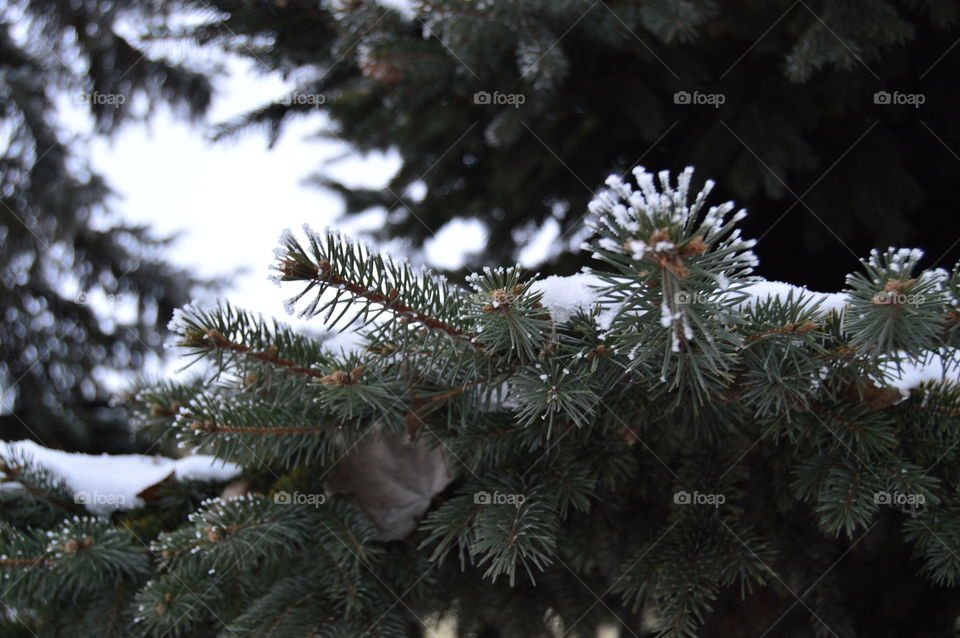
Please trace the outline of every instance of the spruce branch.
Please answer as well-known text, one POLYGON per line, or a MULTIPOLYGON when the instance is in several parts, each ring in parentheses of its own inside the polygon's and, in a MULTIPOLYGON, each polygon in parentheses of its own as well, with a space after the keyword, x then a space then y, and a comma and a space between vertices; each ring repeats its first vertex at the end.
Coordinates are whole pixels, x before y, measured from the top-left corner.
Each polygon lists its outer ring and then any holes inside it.
POLYGON ((575 368, 573 372, 569 366, 574 367, 574 361, 563 362, 552 359, 541 364, 521 370, 511 378, 510 387, 515 400, 521 406, 517 413, 516 418, 521 425, 528 426, 538 419, 547 422, 548 428, 552 426, 554 419, 560 416, 570 419, 575 425, 586 425, 595 414, 600 398, 591 387, 593 380, 575 368))
POLYGON ((531 362, 538 359, 552 325, 549 316, 540 303, 542 295, 531 290, 534 280, 521 281, 522 274, 519 268, 504 269, 487 269, 469 278, 468 283, 474 290, 476 301, 467 305, 464 314, 465 319, 475 324, 477 337, 489 353, 502 356, 511 361, 531 362))
POLYGON ((64 521, 61 525, 48 532, 44 566, 51 571, 50 577, 59 582, 65 593, 74 596, 94 593, 104 585, 119 580, 134 579, 149 573, 148 559, 142 545, 129 531, 112 526, 109 522, 88 517, 75 517, 64 521))
POLYGON ((536 582, 533 569, 542 570, 554 562, 560 519, 558 503, 549 495, 546 486, 534 483, 526 484, 514 477, 496 473, 489 475, 487 484, 474 483, 470 487, 473 493, 464 493, 453 497, 425 518, 422 528, 430 534, 421 543, 422 548, 433 548, 430 558, 431 562, 441 561, 453 548, 457 547, 462 567, 467 561, 478 567, 485 567, 484 576, 495 582, 500 575, 507 575, 511 587, 515 585, 518 568, 522 567, 531 582, 536 582), (504 502, 492 500, 491 494, 505 496, 504 502))
POLYGON ((469 344, 481 351, 483 347, 468 330, 457 310, 464 301, 462 291, 448 285, 445 279, 424 271, 418 272, 405 262, 396 262, 382 255, 372 254, 365 246, 353 242, 336 232, 327 231, 323 237, 305 227, 310 254, 291 233, 285 233, 277 256, 280 261, 276 268, 279 272, 278 282, 291 281, 307 281, 306 288, 287 302, 289 309, 316 288, 314 297, 299 314, 304 317, 313 317, 327 311, 326 323, 331 327, 336 326, 350 311, 354 311, 340 329, 345 329, 358 320, 367 325, 383 314, 388 313, 403 321, 417 323, 430 330, 440 331, 455 340, 469 344), (341 310, 335 319, 333 314, 339 306, 341 310), (332 294, 324 298, 326 291, 332 294))
POLYGON ((849 312, 845 313, 845 329, 850 332, 852 345, 869 348, 873 357, 888 355, 914 357, 938 346, 942 332, 942 322, 952 309, 948 305, 946 285, 950 275, 942 269, 923 272, 914 276, 923 251, 892 248, 882 254, 875 249, 868 260, 861 260, 865 272, 848 275, 847 284, 851 287, 849 312))
POLYGON ((948 507, 933 511, 922 511, 907 520, 904 525, 905 536, 908 541, 914 543, 916 556, 921 557, 924 563, 921 571, 939 585, 953 587, 960 583, 960 554, 957 550, 960 545, 960 514, 956 502, 951 502, 948 507))
POLYGON ((16 514, 15 519, 22 525, 48 525, 65 515, 74 515, 82 512, 82 508, 75 502, 73 493, 62 479, 34 462, 30 455, 14 452, 10 454, 0 455, 0 484, 18 488, 30 496, 24 499, 11 490, 0 490, 0 502, 16 514))
POLYGON ((206 310, 193 303, 177 311, 168 328, 180 339, 174 344, 187 350, 186 356, 196 358, 211 356, 216 360, 219 370, 235 364, 237 359, 245 358, 260 362, 294 374, 319 379, 326 375, 317 366, 327 367, 331 362, 330 355, 322 349, 316 341, 297 334, 289 328, 274 321, 272 327, 256 315, 234 308, 229 303, 206 310))
MULTIPOLYGON (((593 206, 596 253, 607 271, 541 279, 514 268, 483 270, 461 287, 368 251, 334 233, 283 238, 278 279, 304 283, 305 316, 325 313, 331 325, 360 325, 367 345, 358 351, 332 353, 323 342, 227 306, 181 310, 172 325, 187 353, 213 365, 208 378, 141 388, 139 421, 177 433, 181 444, 262 468, 195 509, 196 492, 163 496, 182 507, 173 515, 129 511, 93 524, 44 503, 15 527, 0 516, 0 585, 20 577, 31 587, 12 602, 44 619, 50 604, 87 592, 104 628, 135 612, 137 635, 359 635, 408 636, 420 615, 455 612, 462 632, 489 631, 489 609, 518 620, 495 628, 518 635, 548 634, 552 622, 587 633, 611 618, 674 637, 714 631, 735 602, 779 616, 787 611, 780 587, 820 583, 810 564, 825 568, 873 528, 880 539, 858 547, 857 562, 876 555, 878 547, 911 541, 927 581, 953 586, 960 569, 951 547, 958 535, 960 384, 953 378, 957 274, 916 272, 917 253, 893 250, 869 258, 844 292, 828 295, 753 277, 752 243, 739 238, 731 203, 707 209, 709 187, 691 197, 692 174, 652 176, 640 170, 634 187, 612 178, 593 206), (584 585, 618 594, 593 611, 577 608, 584 585), (418 512, 390 531, 382 521, 412 501, 418 512), (883 494, 908 495, 921 504, 894 508, 883 494), (137 591, 132 607, 110 577, 137 591), (150 553, 137 548, 132 530, 149 542, 150 553), (310 495, 309 505, 288 495, 310 495)), ((849 604, 835 603, 855 578, 848 574, 805 602, 819 615, 849 624, 849 604)), ((2 491, 3 503, 33 502, 28 491, 2 491)), ((8 481, 22 470, 6 467, 8 481)))
POLYGON ((615 272, 601 276, 608 285, 600 302, 611 316, 610 330, 635 367, 655 354, 649 344, 662 344, 661 374, 677 389, 686 390, 700 405, 730 382, 730 356, 743 339, 730 329, 742 322, 734 308, 744 295, 738 293, 757 262, 751 249, 755 242, 741 239, 735 224, 746 215, 742 211, 725 221, 734 206, 730 201, 701 213, 714 182, 708 181, 692 202, 688 202, 693 173, 692 167, 680 173, 676 187, 671 185, 668 171, 659 173, 659 189, 652 175, 640 167, 633 170, 639 190, 614 175, 607 180, 607 187, 589 205, 594 218, 588 223, 599 237, 593 244, 594 257, 610 265, 615 272))

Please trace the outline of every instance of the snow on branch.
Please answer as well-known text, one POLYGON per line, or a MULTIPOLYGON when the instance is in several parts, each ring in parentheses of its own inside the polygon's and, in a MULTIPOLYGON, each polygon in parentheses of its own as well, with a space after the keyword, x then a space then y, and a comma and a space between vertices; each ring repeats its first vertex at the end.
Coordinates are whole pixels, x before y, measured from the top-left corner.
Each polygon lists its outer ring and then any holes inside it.
MULTIPOLYGON (((9 468, 26 462, 44 469, 63 480, 67 488, 74 492, 74 502, 85 506, 90 513, 104 517, 115 511, 135 509, 145 505, 144 499, 139 496, 146 489, 172 477, 173 480, 226 481, 238 475, 243 468, 209 455, 190 456, 179 459, 142 455, 93 455, 50 449, 28 440, 12 442, 0 442, 0 456, 9 468)), ((0 489, 11 490, 22 489, 22 485, 16 481, 4 482, 0 477, 0 489)))

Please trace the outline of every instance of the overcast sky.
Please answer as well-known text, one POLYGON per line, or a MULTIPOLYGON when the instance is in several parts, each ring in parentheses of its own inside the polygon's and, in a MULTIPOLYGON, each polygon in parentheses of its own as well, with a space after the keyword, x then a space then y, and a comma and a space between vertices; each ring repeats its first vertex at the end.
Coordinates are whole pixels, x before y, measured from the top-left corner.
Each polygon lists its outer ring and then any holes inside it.
MULTIPOLYGON (((296 291, 296 287, 278 287, 268 279, 281 232, 288 227, 301 236, 304 222, 317 230, 334 224, 348 232, 377 222, 377 213, 351 223, 337 222, 344 206, 338 196, 304 183, 306 177, 321 169, 352 185, 383 186, 400 166, 396 153, 359 155, 343 144, 316 138, 316 133, 326 126, 323 114, 292 121, 274 147, 268 149, 266 134, 255 128, 229 140, 212 143, 208 140, 212 126, 284 96, 295 87, 276 75, 262 76, 248 60, 236 58, 225 60, 227 73, 215 78, 216 95, 204 124, 190 124, 164 108, 158 109, 145 123, 128 124, 111 139, 92 136, 87 150, 92 168, 104 176, 119 196, 112 208, 124 221, 148 224, 162 235, 181 234, 169 258, 203 276, 227 275, 233 285, 224 295, 233 305, 300 326, 305 323, 284 313, 283 301, 296 291)), ((427 259, 444 267, 458 267, 464 254, 481 248, 485 239, 477 224, 454 223, 443 229, 426 246, 427 259)), ((89 133, 91 122, 81 105, 67 102, 63 105, 65 121, 77 130, 89 133)), ((122 319, 124 308, 103 308, 122 319)))
MULTIPOLYGON (((217 93, 206 125, 191 125, 162 108, 145 124, 128 125, 113 139, 94 138, 89 152, 93 165, 122 197, 114 207, 127 221, 147 223, 163 234, 182 233, 170 259, 203 275, 229 275, 234 284, 227 297, 236 305, 268 314, 284 316, 282 300, 290 295, 267 280, 280 233, 287 227, 298 232, 304 222, 319 230, 332 223, 343 209, 338 197, 302 182, 325 161, 344 155, 343 145, 307 138, 323 125, 322 115, 293 122, 273 148, 268 150, 266 136, 257 128, 230 140, 214 143, 207 141, 208 127, 283 96, 290 88, 277 77, 258 76, 247 62, 234 60, 227 64, 231 75, 217 79, 217 93)), ((379 185, 386 182, 398 166, 397 158, 388 155, 350 156, 329 167, 337 176, 355 184, 379 185)))
MULTIPOLYGON (((209 127, 281 97, 294 88, 275 75, 262 77, 247 60, 231 59, 227 64, 229 74, 216 79, 217 92, 205 125, 191 125, 162 108, 145 124, 128 125, 113 139, 93 138, 89 151, 93 168, 103 174, 122 198, 114 208, 128 221, 148 223, 162 233, 183 233, 172 259, 205 275, 230 274, 236 283, 228 298, 237 305, 269 314, 283 314, 282 300, 290 295, 266 280, 280 234, 286 227, 298 232, 305 222, 318 231, 335 222, 344 208, 338 196, 302 182, 319 168, 352 185, 381 186, 397 171, 400 162, 395 153, 359 155, 342 143, 317 139, 314 135, 326 125, 322 112, 310 118, 292 120, 277 144, 268 150, 266 134, 256 128, 227 141, 208 142, 209 127)), ((464 253, 480 249, 484 239, 480 225, 460 222, 436 231, 437 235, 426 247, 427 258, 434 264, 453 268, 461 264, 464 253)), ((352 224, 339 224, 346 230, 364 227, 363 220, 352 224)), ((377 223, 373 214, 365 223, 377 223)))

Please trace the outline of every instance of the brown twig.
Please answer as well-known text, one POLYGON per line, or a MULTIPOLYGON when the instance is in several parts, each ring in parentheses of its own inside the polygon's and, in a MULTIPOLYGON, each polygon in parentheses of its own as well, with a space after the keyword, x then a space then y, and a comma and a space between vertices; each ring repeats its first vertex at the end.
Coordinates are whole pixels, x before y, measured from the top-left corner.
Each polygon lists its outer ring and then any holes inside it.
POLYGON ((341 426, 318 426, 296 427, 281 427, 275 428, 244 426, 232 426, 217 424, 213 422, 205 421, 196 421, 193 425, 193 429, 208 432, 217 432, 251 434, 270 435, 303 434, 318 432, 338 430, 341 426))
POLYGON ((49 561, 43 557, 36 557, 38 558, 26 559, 22 559, 10 558, 0 559, 0 566, 7 567, 32 567, 44 565, 49 561))

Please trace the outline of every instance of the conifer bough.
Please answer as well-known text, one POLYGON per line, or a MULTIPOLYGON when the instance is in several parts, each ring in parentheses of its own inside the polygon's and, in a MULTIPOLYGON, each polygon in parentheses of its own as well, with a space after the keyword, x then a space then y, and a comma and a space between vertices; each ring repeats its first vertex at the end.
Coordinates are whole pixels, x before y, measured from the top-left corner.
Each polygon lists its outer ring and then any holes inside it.
POLYGON ((635 185, 613 176, 590 206, 588 246, 600 268, 568 277, 539 278, 518 268, 484 269, 461 288, 432 273, 375 253, 335 232, 283 235, 276 280, 302 285, 288 306, 330 328, 359 330, 364 346, 343 350, 225 305, 209 309, 187 306, 171 322, 181 347, 208 364, 212 375, 140 389, 139 421, 183 446, 243 466, 249 486, 232 498, 174 486, 144 508, 96 519, 64 507, 66 486, 21 460, 15 474, 20 489, 2 489, 0 574, 6 626, 53 637, 69 626, 116 636, 424 636, 439 617, 454 617, 460 636, 589 636, 612 624, 624 635, 706 636, 763 635, 869 636, 951 635, 960 614, 960 498, 957 269, 917 272, 920 251, 891 249, 869 255, 841 293, 823 294, 754 277, 753 241, 741 239, 733 204, 707 205, 711 182, 693 196, 691 168, 672 178, 637 169, 635 185), (899 607, 883 602, 892 590, 901 594, 899 607))

